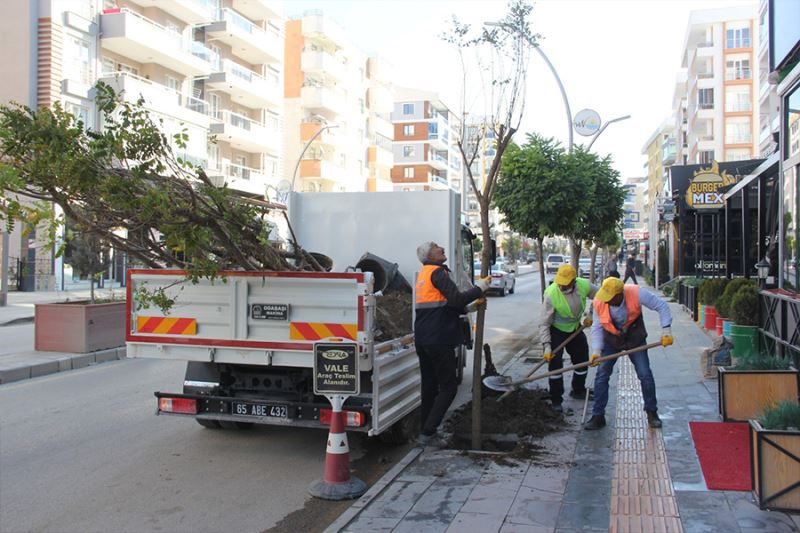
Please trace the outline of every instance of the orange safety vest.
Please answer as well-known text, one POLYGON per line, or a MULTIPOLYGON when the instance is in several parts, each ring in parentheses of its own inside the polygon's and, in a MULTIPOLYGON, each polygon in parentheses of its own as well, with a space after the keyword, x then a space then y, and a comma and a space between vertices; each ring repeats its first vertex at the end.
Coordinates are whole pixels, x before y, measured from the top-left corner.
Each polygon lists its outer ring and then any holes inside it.
POLYGON ((432 284, 431 277, 434 272, 442 267, 438 265, 423 265, 422 269, 419 274, 416 281, 416 294, 415 305, 416 309, 428 309, 442 307, 446 306, 447 302, 446 297, 432 284))
MULTIPOLYGON (((628 312, 627 320, 623 326, 623 330, 627 330, 641 315, 641 308, 638 285, 624 285, 624 299, 628 312)), ((612 320, 609 308, 609 304, 600 300, 595 298, 593 302, 593 306, 602 326, 605 330, 613 335, 620 335, 621 333, 615 326, 612 320)))

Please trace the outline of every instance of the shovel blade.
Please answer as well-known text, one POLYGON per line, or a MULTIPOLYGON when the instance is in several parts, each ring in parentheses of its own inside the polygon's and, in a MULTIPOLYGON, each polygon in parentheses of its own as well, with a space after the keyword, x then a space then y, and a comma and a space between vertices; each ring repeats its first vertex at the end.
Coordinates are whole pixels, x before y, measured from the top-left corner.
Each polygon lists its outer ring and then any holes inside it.
POLYGON ((488 376, 483 379, 483 384, 490 389, 497 391, 504 392, 508 391, 513 390, 513 387, 509 385, 512 381, 512 379, 506 376, 498 375, 488 376))

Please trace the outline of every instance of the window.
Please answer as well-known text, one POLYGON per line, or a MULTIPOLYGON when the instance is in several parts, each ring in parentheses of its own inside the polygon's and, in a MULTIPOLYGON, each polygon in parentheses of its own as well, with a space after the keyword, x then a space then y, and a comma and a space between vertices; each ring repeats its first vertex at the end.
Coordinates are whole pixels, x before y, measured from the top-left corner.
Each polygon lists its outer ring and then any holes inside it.
POLYGON ((748 112, 752 110, 752 104, 749 85, 734 85, 726 88, 725 107, 725 111, 730 112, 748 112))
POLYGON ((744 144, 752 142, 751 125, 749 117, 735 117, 727 119, 725 126, 725 144, 744 144))
POLYGON ((264 160, 264 173, 269 177, 276 177, 278 170, 278 162, 276 158, 270 157, 266 157, 264 160))
POLYGON ((219 169, 219 165, 220 149, 218 144, 212 143, 208 143, 208 169, 219 169))
POLYGON ((733 149, 725 151, 725 161, 737 161, 746 160, 751 158, 751 154, 749 149, 733 149))
POLYGON ((129 65, 121 63, 117 63, 117 71, 135 75, 136 76, 138 76, 138 69, 129 65))
POLYGON ((415 132, 415 128, 414 125, 404 125, 403 128, 403 135, 406 136, 413 136, 415 132))
POLYGON ((726 48, 747 48, 751 46, 750 39, 750 31, 749 27, 741 28, 727 29, 726 34, 726 48))
POLYGON ((714 109, 714 92, 713 88, 704 88, 698 90, 698 109, 714 109))
POLYGON ((88 108, 80 105, 69 102, 68 101, 65 105, 66 111, 73 115, 75 118, 83 123, 85 129, 88 129, 91 125, 89 118, 89 113, 88 108))
POLYGON ((785 138, 789 141, 785 143, 785 159, 787 159, 800 154, 800 89, 795 88, 784 100, 784 107, 785 111, 784 122, 786 125, 785 138))
POLYGON ((171 76, 166 76, 166 83, 167 87, 174 91, 179 92, 180 92, 180 82, 175 78, 171 76))
POLYGON ((404 103, 403 106, 403 114, 405 115, 409 115, 414 114, 414 104, 412 103, 404 103))
POLYGON ((752 79, 752 73, 750 67, 750 60, 746 57, 742 57, 738 58, 731 58, 726 60, 726 80, 743 80, 752 79))
MULTIPOLYGON (((800 214, 800 166, 796 165, 791 166, 786 165, 784 169, 783 182, 783 222, 783 289, 800 292, 800 232, 798 215, 800 214)), ((795 96, 800 98, 800 93, 795 89, 795 96)))
POLYGON ((68 63, 68 77, 85 84, 92 84, 92 71, 90 57, 90 43, 78 37, 73 37, 69 39, 70 51, 70 63, 68 63))
POLYGON ((709 164, 714 161, 714 150, 703 150, 698 153, 698 164, 709 164))
POLYGON ((414 178, 414 168, 412 167, 406 167, 402 170, 404 170, 404 178, 409 179, 414 178))
POLYGON ((115 62, 108 58, 102 58, 102 74, 107 75, 115 72, 115 62))
POLYGON ((415 150, 413 145, 404 145, 403 148, 403 157, 413 157, 415 154, 415 150))
POLYGON ((430 122, 429 124, 428 122, 428 135, 429 139, 437 139, 438 137, 438 123, 434 122, 430 122))

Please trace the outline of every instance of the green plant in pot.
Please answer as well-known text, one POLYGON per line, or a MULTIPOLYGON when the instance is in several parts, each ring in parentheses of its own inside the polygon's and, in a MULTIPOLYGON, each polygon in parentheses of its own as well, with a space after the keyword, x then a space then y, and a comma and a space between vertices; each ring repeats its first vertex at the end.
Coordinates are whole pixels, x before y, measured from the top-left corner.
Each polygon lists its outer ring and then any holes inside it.
POLYGON ((758 289, 753 285, 744 285, 736 292, 731 301, 731 313, 735 323, 731 328, 731 337, 734 344, 733 357, 741 357, 750 353, 759 353, 759 334, 758 330, 759 316, 759 310, 758 289))
POLYGON ((800 405, 795 401, 784 401, 776 405, 766 408, 759 420, 760 424, 764 429, 777 430, 789 430, 800 431, 800 405))
POLYGON ((757 286, 753 280, 742 278, 735 278, 737 279, 730 280, 725 287, 724 290, 717 300, 715 305, 719 315, 726 319, 732 318, 732 300, 737 291, 744 286, 757 286))
POLYGON ((758 418, 750 420, 750 463, 753 476, 753 494, 758 505, 762 509, 796 512, 800 511, 800 485, 797 481, 800 477, 800 406, 796 396, 789 398, 775 401, 765 406, 758 418))
POLYGON ((745 370, 749 371, 756 370, 787 370, 791 368, 791 360, 787 358, 783 358, 776 355, 768 356, 763 356, 756 352, 752 352, 735 358, 733 365, 727 368, 731 370, 745 370))

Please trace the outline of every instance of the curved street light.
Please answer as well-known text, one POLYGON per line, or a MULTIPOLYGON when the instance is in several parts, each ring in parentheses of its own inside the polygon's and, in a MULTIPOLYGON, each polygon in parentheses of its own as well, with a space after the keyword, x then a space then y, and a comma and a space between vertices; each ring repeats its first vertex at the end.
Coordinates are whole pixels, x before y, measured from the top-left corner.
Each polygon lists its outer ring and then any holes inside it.
POLYGON ((323 126, 308 140, 300 154, 294 168, 292 179, 291 183, 290 192, 294 192, 294 188, 298 170, 301 161, 305 153, 315 139, 321 135, 323 131, 339 127, 339 125, 337 124, 323 126))
POLYGON ((593 137, 587 147, 587 152, 590 150, 592 145, 600 135, 606 128, 606 127, 612 123, 622 121, 631 118, 631 115, 626 115, 624 116, 615 118, 608 121, 604 123, 600 129, 593 137))

